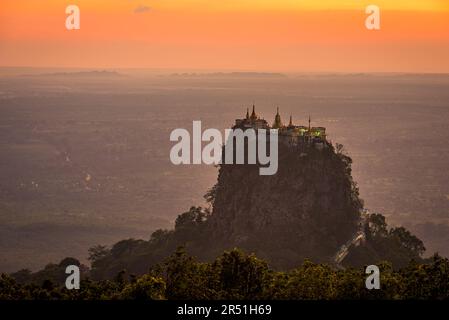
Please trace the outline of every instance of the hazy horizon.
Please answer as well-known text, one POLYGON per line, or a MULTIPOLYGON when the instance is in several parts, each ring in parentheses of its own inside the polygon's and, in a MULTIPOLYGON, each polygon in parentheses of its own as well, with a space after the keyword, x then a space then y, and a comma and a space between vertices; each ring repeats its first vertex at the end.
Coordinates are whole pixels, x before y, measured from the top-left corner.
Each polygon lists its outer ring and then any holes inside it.
POLYGON ((123 75, 127 75, 168 76, 175 74, 184 75, 192 74, 205 75, 216 73, 222 73, 226 74, 237 73, 243 73, 256 74, 260 73, 269 74, 281 74, 287 76, 312 75, 381 75, 440 75, 442 76, 449 75, 449 71, 433 72, 413 72, 391 71, 366 71, 362 70, 356 71, 334 71, 330 70, 324 71, 300 71, 266 69, 215 69, 183 68, 162 68, 140 67, 127 68, 115 67, 63 67, 39 66, 35 67, 29 66, 0 66, 0 75, 24 76, 33 75, 44 75, 48 73, 60 72, 64 73, 87 72, 115 72, 123 75), (38 73, 23 73, 23 72, 41 71, 38 73), (9 74, 3 71, 10 70, 9 74))

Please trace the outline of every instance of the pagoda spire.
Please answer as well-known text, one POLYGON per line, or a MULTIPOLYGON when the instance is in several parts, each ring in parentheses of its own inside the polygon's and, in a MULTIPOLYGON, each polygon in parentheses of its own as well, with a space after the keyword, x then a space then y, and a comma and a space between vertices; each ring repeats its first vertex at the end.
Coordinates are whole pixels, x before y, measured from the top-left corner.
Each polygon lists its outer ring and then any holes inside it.
POLYGON ((290 127, 294 126, 293 125, 292 119, 292 115, 290 113, 289 126, 290 127))
POLYGON ((308 129, 310 133, 311 130, 311 118, 309 114, 308 125, 309 123, 309 128, 308 129))
POLYGON ((247 108, 246 119, 247 120, 249 120, 250 117, 249 112, 249 108, 247 108))
POLYGON ((257 116, 255 112, 255 104, 253 104, 253 106, 252 113, 250 118, 252 119, 250 120, 257 120, 257 116))
POLYGON ((279 112, 279 107, 277 107, 277 112, 275 116, 275 120, 273 124, 273 128, 276 129, 281 128, 283 126, 282 123, 281 118, 279 112))

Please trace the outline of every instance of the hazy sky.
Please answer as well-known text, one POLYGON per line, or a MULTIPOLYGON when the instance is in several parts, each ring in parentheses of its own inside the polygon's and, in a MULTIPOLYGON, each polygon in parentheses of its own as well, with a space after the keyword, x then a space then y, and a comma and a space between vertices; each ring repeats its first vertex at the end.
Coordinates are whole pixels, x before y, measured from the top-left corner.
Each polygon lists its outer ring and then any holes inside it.
POLYGON ((449 72, 449 0, 376 0, 368 1, 346 0, 131 0, 0 0, 0 66, 119 68, 123 67, 254 70, 269 71, 332 71, 351 72, 378 71, 417 72, 449 72), (370 4, 377 4, 381 9, 381 31, 370 31, 365 28, 365 7, 370 4), (81 30, 65 30, 65 7, 70 4, 78 5, 81 12, 81 30))

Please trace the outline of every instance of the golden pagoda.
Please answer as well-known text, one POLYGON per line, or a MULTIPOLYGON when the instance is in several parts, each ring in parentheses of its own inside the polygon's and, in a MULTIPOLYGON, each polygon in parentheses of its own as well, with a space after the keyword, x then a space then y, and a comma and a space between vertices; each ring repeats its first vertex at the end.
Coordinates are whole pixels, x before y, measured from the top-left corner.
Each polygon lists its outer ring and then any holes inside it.
POLYGON ((275 120, 272 127, 274 129, 278 129, 283 127, 283 126, 279 112, 279 106, 277 109, 277 112, 275 116, 275 120))

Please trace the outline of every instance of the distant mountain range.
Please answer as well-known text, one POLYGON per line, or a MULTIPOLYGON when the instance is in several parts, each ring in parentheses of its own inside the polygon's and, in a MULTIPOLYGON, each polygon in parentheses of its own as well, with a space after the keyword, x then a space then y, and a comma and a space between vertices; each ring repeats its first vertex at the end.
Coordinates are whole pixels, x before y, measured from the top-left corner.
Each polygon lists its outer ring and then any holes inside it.
POLYGON ((288 77, 281 73, 274 73, 252 72, 227 72, 229 73, 221 72, 216 72, 214 73, 174 73, 169 76, 174 77, 197 77, 230 78, 283 78, 288 77))
POLYGON ((41 77, 43 76, 46 77, 120 77, 124 76, 124 75, 115 71, 99 70, 92 70, 94 71, 90 71, 68 72, 57 72, 53 73, 31 74, 27 74, 23 76, 41 77))

